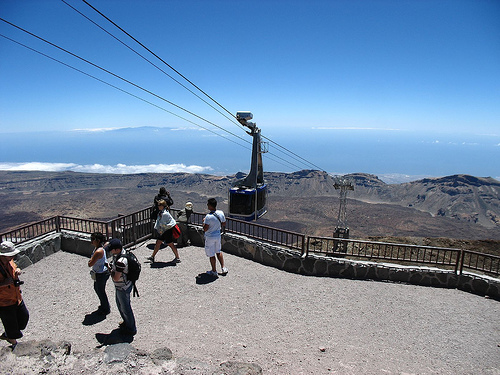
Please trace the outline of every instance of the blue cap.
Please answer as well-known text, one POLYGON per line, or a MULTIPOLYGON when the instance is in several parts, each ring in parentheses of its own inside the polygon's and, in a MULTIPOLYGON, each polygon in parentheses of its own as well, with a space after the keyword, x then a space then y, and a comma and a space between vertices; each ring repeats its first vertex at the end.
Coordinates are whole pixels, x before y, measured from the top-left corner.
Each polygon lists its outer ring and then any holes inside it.
POLYGON ((120 240, 116 238, 112 239, 111 239, 108 246, 108 250, 118 249, 122 249, 123 248, 122 244, 120 240))

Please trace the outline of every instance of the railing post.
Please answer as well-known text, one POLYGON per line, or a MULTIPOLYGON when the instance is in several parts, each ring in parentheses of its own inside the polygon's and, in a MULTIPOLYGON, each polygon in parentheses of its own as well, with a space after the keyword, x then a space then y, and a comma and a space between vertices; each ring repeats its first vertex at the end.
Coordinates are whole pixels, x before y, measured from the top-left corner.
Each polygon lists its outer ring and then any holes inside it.
POLYGON ((455 264, 455 274, 458 274, 459 266, 460 268, 460 274, 461 274, 463 266, 460 266, 460 264, 463 264, 463 250, 460 250, 458 254, 457 253, 457 258, 455 264))
POLYGON ((138 237, 137 235, 137 231, 138 229, 136 225, 137 221, 136 218, 136 214, 133 214, 132 217, 133 241, 134 245, 138 244, 137 243, 137 239, 138 237))
POLYGON ((106 239, 110 239, 110 235, 109 226, 110 221, 109 221, 107 222, 106 223, 106 239))
POLYGON ((60 216, 58 215, 55 217, 56 221, 56 231, 57 233, 61 233, 61 229, 60 216))
POLYGON ((461 252, 460 259, 460 271, 459 275, 462 275, 464 265, 465 257, 465 252, 462 248, 460 251, 461 252))

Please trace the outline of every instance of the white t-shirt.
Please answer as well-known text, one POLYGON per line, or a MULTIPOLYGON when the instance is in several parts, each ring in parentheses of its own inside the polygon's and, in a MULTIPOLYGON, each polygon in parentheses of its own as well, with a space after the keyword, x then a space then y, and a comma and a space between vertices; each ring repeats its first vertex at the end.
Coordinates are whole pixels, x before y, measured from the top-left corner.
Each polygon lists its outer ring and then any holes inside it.
POLYGON ((114 281, 115 287, 118 289, 126 289, 130 286, 132 282, 127 279, 128 267, 128 258, 121 256, 126 253, 126 250, 122 250, 122 253, 118 255, 113 257, 111 264, 112 270, 116 271, 116 262, 120 262, 124 264, 126 268, 122 271, 120 279, 118 281, 114 281))
POLYGON ((221 233, 221 223, 226 222, 226 219, 223 210, 216 210, 215 212, 211 212, 205 216, 204 221, 203 219, 203 224, 207 224, 209 227, 205 233, 205 237, 220 237, 221 233))

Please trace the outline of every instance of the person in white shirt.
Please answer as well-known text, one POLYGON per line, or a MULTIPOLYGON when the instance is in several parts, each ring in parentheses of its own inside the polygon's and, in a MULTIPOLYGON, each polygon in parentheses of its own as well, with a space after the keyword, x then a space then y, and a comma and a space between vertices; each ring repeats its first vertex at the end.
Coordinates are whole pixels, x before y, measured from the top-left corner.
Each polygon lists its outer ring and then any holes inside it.
POLYGON ((223 210, 216 210, 217 202, 215 198, 209 198, 207 204, 207 206, 210 212, 205 216, 203 223, 203 228, 205 236, 205 252, 210 261, 211 266, 211 270, 207 271, 207 274, 214 277, 218 277, 216 266, 216 257, 222 267, 221 275, 226 275, 228 271, 224 264, 223 254, 221 252, 221 233, 225 233, 226 219, 223 210))
POLYGON ((172 231, 174 226, 176 225, 176 221, 171 215, 168 210, 167 204, 165 200, 160 200, 158 203, 159 211, 154 228, 157 233, 155 247, 152 255, 147 258, 151 263, 155 263, 155 257, 160 249, 162 243, 164 242, 171 248, 173 253, 175 257, 172 263, 179 263, 181 262, 178 251, 174 243, 173 235, 172 231))

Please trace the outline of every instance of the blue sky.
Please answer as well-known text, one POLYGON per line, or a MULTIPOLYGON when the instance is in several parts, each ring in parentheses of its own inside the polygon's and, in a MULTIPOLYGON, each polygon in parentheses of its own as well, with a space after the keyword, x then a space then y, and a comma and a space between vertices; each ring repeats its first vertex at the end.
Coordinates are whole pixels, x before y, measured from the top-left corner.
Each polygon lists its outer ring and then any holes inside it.
MULTIPOLYGON (((499 177, 500 134, 500 1, 377 1, 189 1, 170 1, 88 0, 91 4, 141 42, 234 114, 237 110, 250 110, 264 135, 310 162, 305 166, 270 144, 270 152, 294 164, 285 166, 263 158, 272 170, 294 170, 316 166, 333 173, 363 172, 381 174, 443 175, 461 173, 499 177)), ((170 105, 164 101, 34 38, 4 22, 0 22, 0 33, 156 105, 147 103, 1 37, 0 46, 0 133, 9 133, 13 144, 36 132, 65 132, 86 129, 153 127, 178 129, 167 142, 173 144, 184 137, 192 142, 191 155, 207 147, 225 151, 230 142, 200 129, 197 124, 242 143, 231 134, 250 139, 239 126, 227 119, 83 17, 61 0, 0 0, 0 17, 41 37, 154 93, 231 132, 227 133, 170 105), (184 121, 167 110, 192 121, 184 121)), ((122 33, 80 0, 64 0, 187 86, 185 81, 122 33)), ((61 153, 58 158, 39 151, 39 160, 23 159, 21 148, 17 156, 0 152, 0 164, 33 162, 86 163, 68 153, 61 153)), ((210 164, 203 150, 191 163, 214 170, 231 172, 229 165, 223 168, 210 164)), ((129 157, 125 162, 130 165, 160 164, 157 160, 129 157)), ((232 153, 230 158, 247 160, 247 149, 241 147, 241 156, 232 153)), ((88 163, 116 165, 117 161, 104 159, 88 163)), ((245 168, 244 163, 234 161, 234 172, 245 168)), ((183 163, 177 157, 168 157, 172 164, 183 163)))

